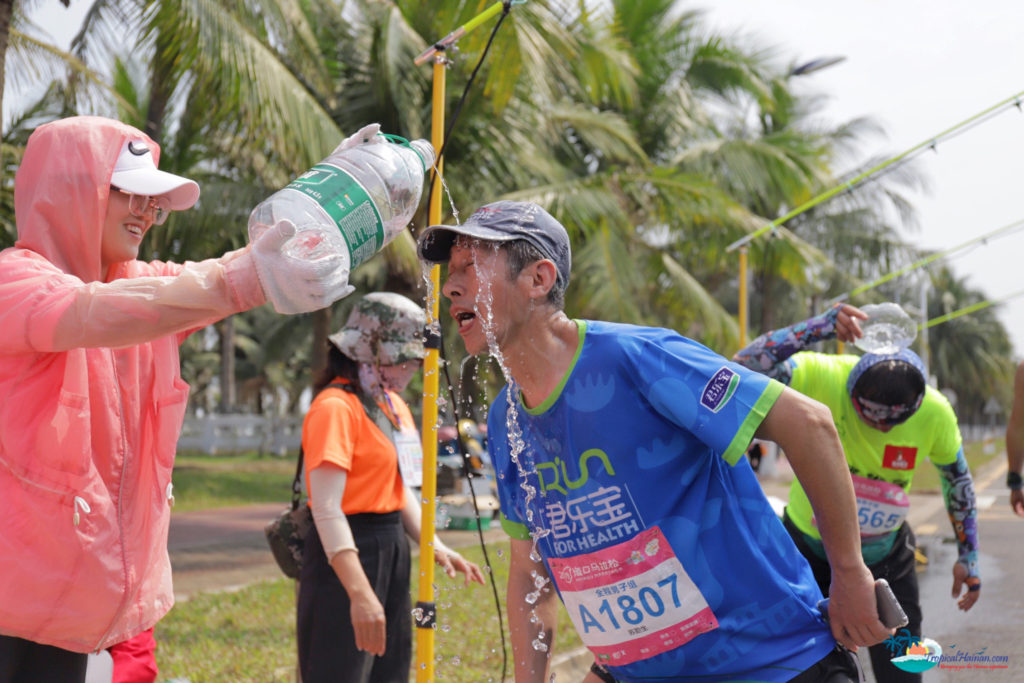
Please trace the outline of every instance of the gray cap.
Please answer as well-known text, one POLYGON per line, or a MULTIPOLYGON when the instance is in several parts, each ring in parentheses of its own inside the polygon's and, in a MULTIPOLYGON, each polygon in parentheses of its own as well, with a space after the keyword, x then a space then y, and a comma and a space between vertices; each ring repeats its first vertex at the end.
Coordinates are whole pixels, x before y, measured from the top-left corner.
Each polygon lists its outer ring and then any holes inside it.
POLYGON ((556 265, 560 282, 564 287, 568 286, 571 267, 571 253, 568 235, 564 227, 544 209, 535 203, 501 200, 482 206, 463 224, 454 226, 440 225, 430 226, 423 231, 418 240, 418 253, 421 259, 433 263, 442 263, 448 261, 452 245, 458 235, 464 235, 486 241, 500 243, 523 239, 538 249, 542 255, 556 265))
POLYGON ((376 292, 365 295, 352 310, 344 326, 336 333, 328 337, 331 343, 346 355, 356 361, 368 363, 378 362, 382 365, 394 365, 410 360, 422 359, 425 355, 424 340, 425 312, 418 304, 399 294, 387 292, 376 292))

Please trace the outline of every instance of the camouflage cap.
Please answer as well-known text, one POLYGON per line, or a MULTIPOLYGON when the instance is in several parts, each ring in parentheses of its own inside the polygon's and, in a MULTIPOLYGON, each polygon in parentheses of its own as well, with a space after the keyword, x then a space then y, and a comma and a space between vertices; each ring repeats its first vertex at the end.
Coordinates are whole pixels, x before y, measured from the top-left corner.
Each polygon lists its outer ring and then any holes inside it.
POLYGON ((382 365, 394 365, 410 360, 419 360, 425 356, 424 343, 425 312, 418 304, 399 294, 387 292, 374 292, 366 295, 356 304, 343 327, 327 339, 345 354, 356 361, 369 363, 378 362, 382 365))

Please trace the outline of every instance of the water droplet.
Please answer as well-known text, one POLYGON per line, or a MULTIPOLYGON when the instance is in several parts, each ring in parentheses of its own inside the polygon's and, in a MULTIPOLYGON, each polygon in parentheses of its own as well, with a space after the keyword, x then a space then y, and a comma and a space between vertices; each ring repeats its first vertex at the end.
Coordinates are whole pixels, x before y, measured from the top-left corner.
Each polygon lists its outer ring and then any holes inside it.
POLYGON ((532 643, 533 649, 539 652, 548 652, 548 646, 540 640, 535 639, 532 643))

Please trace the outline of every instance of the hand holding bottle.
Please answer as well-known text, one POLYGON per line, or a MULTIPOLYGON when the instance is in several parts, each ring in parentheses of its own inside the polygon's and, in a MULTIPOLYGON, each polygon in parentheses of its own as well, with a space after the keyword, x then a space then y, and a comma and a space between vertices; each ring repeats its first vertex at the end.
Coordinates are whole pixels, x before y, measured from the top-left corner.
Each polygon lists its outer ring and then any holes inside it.
POLYGON ((342 141, 330 155, 255 207, 249 217, 248 228, 250 240, 254 243, 272 226, 287 218, 299 233, 282 248, 285 254, 294 258, 320 259, 341 255, 345 260, 345 267, 351 270, 367 260, 406 229, 420 203, 426 170, 434 164, 434 150, 427 140, 401 141, 399 137, 380 135, 380 125, 375 123, 366 126, 342 141))
POLYGON ((253 244, 251 253, 261 286, 277 312, 284 314, 304 313, 323 308, 355 290, 348 284, 349 274, 348 261, 340 255, 319 256, 315 258, 302 258, 301 250, 315 251, 317 245, 296 235, 295 225, 287 219, 282 219, 260 235, 253 244), (283 246, 289 243, 289 254, 285 253, 283 246))

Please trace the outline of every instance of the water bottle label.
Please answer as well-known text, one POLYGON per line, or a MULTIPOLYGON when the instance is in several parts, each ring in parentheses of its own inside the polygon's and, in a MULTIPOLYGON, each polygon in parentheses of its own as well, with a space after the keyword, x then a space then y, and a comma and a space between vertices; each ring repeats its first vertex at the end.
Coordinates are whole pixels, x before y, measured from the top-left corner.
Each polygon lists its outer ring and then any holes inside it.
POLYGON ((340 231, 350 251, 351 269, 367 260, 384 245, 384 225, 378 209, 363 186, 350 174, 330 164, 320 163, 298 177, 286 187, 303 193, 315 201, 326 211, 340 231))

